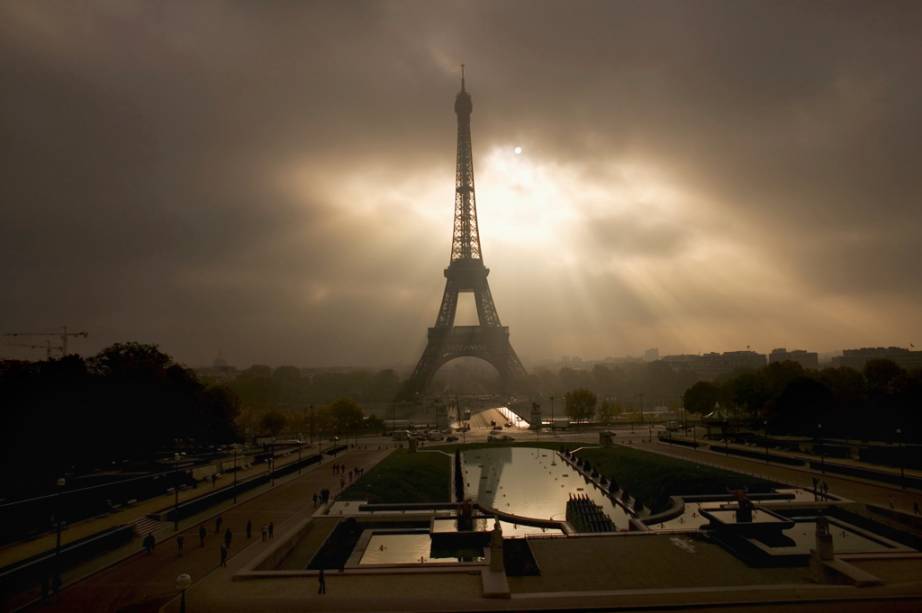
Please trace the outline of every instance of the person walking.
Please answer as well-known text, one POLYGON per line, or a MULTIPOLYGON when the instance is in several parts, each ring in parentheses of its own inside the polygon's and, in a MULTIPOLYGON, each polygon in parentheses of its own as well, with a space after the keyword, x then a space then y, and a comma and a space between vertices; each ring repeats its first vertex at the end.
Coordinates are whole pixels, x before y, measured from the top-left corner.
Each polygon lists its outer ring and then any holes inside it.
POLYGON ((226 567, 227 563, 228 551, 227 547, 222 543, 220 547, 220 566, 226 567))
POLYGON ((204 548, 207 531, 204 524, 201 524, 199 528, 198 533, 200 541, 200 547, 204 548))
POLYGON ((818 499, 818 480, 815 476, 813 477, 812 478, 812 483, 813 487, 814 499, 816 502, 818 499))
POLYGON ((227 528, 224 534, 224 540, 225 546, 229 549, 231 545, 232 539, 232 531, 228 528, 227 528))
POLYGON ((268 533, 268 527, 264 524, 261 529, 262 536, 262 540, 263 542, 267 541, 268 533))
POLYGON ((271 540, 274 536, 274 522, 270 521, 268 525, 268 535, 271 540))
POLYGON ((179 558, 183 556, 184 546, 184 537, 181 533, 176 539, 178 554, 179 558))
POLYGON ((215 534, 219 534, 223 523, 223 519, 222 516, 218 515, 215 522, 215 534))
POLYGON ((322 567, 319 572, 318 579, 318 595, 325 595, 326 591, 325 573, 322 567))
POLYGON ((152 532, 148 532, 148 533, 143 542, 143 545, 148 555, 151 555, 154 549, 155 545, 155 538, 152 532))
POLYGON ((248 540, 251 538, 252 532, 252 521, 248 519, 247 523, 246 524, 246 537, 248 540))

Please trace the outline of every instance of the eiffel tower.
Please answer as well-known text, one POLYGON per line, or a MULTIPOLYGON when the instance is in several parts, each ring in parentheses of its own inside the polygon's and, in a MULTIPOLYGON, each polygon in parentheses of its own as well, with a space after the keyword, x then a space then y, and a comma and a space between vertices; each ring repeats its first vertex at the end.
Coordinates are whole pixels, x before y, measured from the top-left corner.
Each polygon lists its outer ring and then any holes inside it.
POLYGON ((484 266, 478 227, 472 153, 470 119, 473 107, 471 96, 465 89, 464 68, 462 64, 461 90, 456 96, 454 107, 457 118, 457 153, 453 233, 450 263, 444 271, 446 282, 442 300, 434 326, 428 329, 428 343, 413 373, 404 388, 404 398, 415 398, 426 391, 434 375, 442 365, 456 358, 466 356, 477 357, 489 362, 498 372, 505 392, 522 385, 526 372, 510 343, 508 327, 501 324, 487 280, 489 269, 484 266), (454 326, 459 292, 473 292, 479 323, 474 326, 454 326))

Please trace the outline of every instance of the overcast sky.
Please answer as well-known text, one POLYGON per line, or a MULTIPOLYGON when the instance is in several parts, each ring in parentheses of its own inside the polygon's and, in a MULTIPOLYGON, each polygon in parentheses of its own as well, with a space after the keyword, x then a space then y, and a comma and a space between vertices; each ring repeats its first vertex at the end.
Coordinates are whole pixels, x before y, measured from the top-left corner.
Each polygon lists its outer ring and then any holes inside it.
POLYGON ((461 61, 467 66, 483 253, 499 314, 525 364, 567 354, 588 358, 638 353, 651 346, 670 353, 784 346, 823 350, 869 345, 922 345, 922 167, 922 3, 916 2, 336 2, 111 2, 8 1, 0 4, 0 288, 0 331, 47 329, 64 324, 91 334, 73 347, 89 353, 118 340, 154 342, 188 365, 209 364, 220 351, 231 364, 400 366, 415 363, 437 311, 450 250, 456 128, 453 104, 461 61))

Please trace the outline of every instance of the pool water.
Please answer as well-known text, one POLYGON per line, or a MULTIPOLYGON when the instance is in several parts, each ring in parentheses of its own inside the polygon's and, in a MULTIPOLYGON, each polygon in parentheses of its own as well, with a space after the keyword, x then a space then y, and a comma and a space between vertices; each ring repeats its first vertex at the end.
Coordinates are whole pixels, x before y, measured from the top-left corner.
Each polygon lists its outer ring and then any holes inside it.
POLYGON ((525 447, 497 447, 468 451, 463 454, 463 474, 466 495, 483 506, 523 517, 544 520, 550 519, 562 521, 566 519, 566 504, 571 494, 586 495, 603 509, 619 530, 628 529, 629 516, 619 504, 613 503, 605 493, 585 479, 553 450, 525 447))
POLYGON ((471 562, 483 561, 484 557, 482 549, 458 550, 448 552, 436 552, 432 550, 431 538, 427 532, 414 533, 373 534, 360 560, 360 565, 383 564, 421 564, 471 562))
MULTIPOLYGON (((829 521, 829 531, 833 538, 833 548, 836 553, 860 553, 892 550, 894 548, 884 542, 869 538, 852 530, 847 526, 834 521, 829 521)), ((798 520, 794 527, 783 531, 784 535, 794 541, 797 548, 807 552, 815 546, 815 538, 816 522, 812 520, 798 520)))

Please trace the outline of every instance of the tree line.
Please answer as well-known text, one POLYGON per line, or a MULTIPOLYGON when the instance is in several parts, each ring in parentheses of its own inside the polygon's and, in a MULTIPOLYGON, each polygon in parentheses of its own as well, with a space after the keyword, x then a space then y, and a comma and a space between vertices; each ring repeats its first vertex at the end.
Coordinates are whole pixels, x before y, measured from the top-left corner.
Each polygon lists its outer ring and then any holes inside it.
POLYGON ((36 362, 0 361, 0 485, 6 493, 45 489, 65 474, 84 473, 103 468, 123 467, 125 462, 147 462, 158 453, 191 446, 228 443, 239 440, 235 420, 240 410, 238 397, 227 388, 206 386, 188 369, 178 364, 154 345, 130 342, 115 344, 86 359, 76 355, 36 362))
POLYGON ((793 362, 772 363, 761 369, 740 372, 715 382, 700 381, 689 387, 683 395, 683 404, 690 413, 707 414, 720 407, 734 410, 757 427, 766 426, 769 432, 814 436, 818 435, 890 441, 922 442, 922 370, 908 371, 889 360, 870 360, 861 371, 845 367, 811 370, 793 362))

